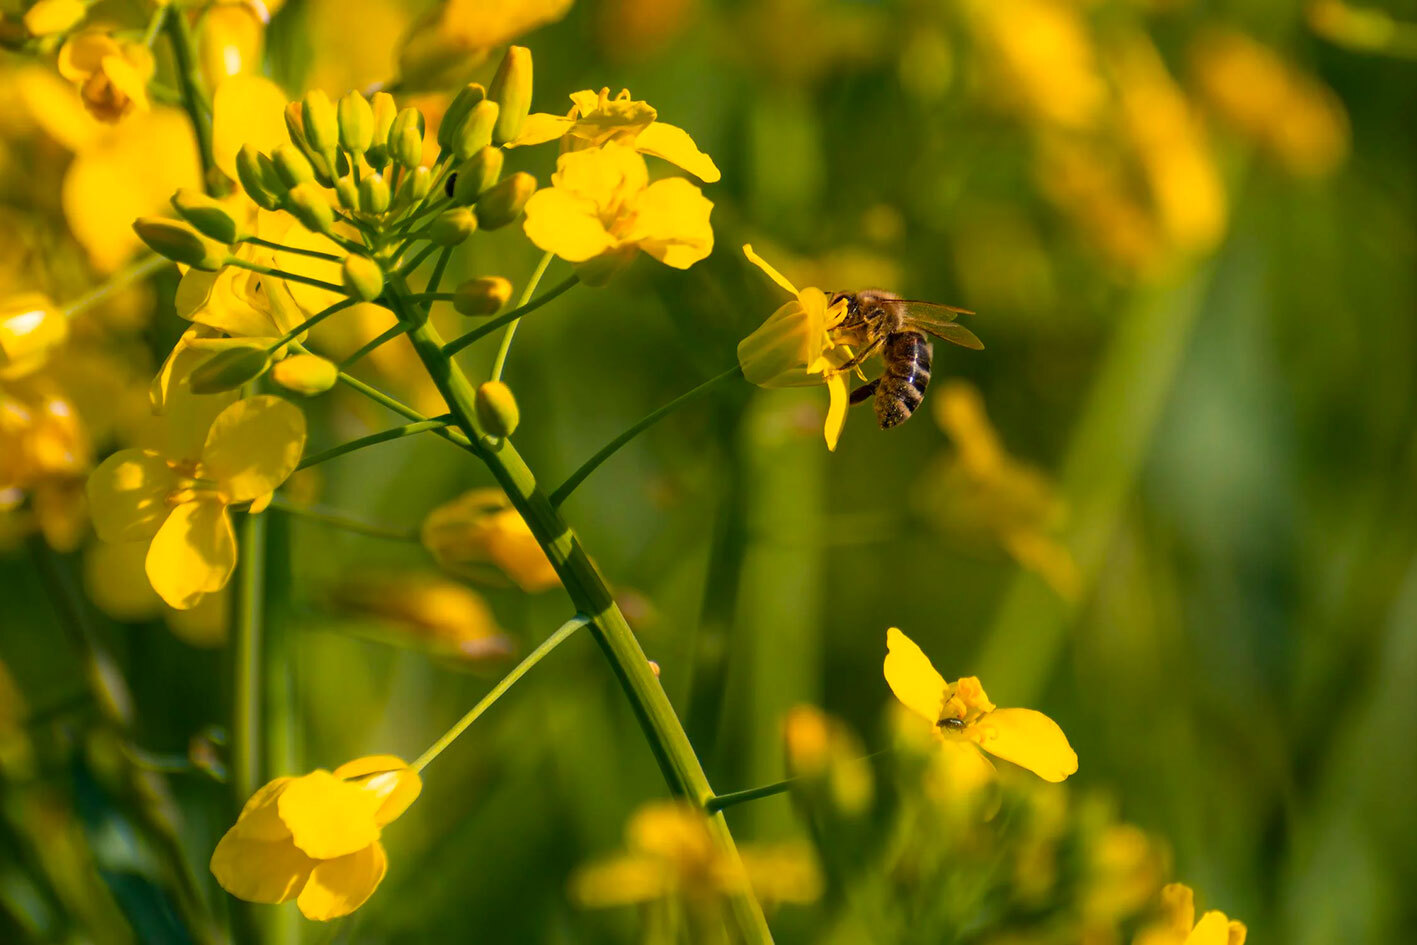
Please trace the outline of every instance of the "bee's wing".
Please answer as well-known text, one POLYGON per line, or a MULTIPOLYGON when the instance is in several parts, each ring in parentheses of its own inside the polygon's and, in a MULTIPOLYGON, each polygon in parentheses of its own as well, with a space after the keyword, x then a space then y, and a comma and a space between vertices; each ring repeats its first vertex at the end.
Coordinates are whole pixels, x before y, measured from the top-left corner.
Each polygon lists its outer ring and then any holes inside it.
POLYGON ((905 308, 905 321, 912 327, 954 344, 976 350, 982 350, 984 346, 980 339, 956 321, 958 314, 973 315, 971 311, 953 306, 916 300, 899 300, 905 308))

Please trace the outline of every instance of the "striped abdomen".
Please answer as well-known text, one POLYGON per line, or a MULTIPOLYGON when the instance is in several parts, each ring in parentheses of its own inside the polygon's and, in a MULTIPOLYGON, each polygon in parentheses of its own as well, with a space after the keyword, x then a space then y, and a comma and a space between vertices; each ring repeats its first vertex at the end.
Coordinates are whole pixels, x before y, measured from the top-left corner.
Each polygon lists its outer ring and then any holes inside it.
POLYGON ((881 429, 888 429, 906 421, 919 406, 929 382, 933 349, 932 342, 923 334, 912 330, 889 334, 882 350, 884 370, 875 394, 874 408, 881 429))

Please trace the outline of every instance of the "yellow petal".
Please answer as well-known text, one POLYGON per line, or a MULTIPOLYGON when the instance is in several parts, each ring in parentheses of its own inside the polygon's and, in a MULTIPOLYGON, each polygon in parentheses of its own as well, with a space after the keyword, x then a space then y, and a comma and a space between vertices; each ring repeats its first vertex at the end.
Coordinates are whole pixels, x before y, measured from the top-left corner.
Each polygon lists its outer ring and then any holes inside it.
POLYGON ((575 122, 572 118, 544 113, 533 113, 526 117, 520 133, 516 139, 504 146, 510 148, 540 144, 557 139, 566 134, 575 122))
POLYGON ((270 395, 262 395, 239 401, 226 408, 212 423, 202 454, 201 466, 203 475, 218 482, 228 503, 253 500, 275 490, 288 478, 298 464, 306 440, 306 421, 300 409, 282 398, 270 395))
POLYGON ((374 892, 387 872, 387 857, 381 844, 373 842, 361 850, 319 863, 313 870, 307 883, 297 899, 298 908, 306 918, 318 921, 328 921, 351 913, 364 903, 374 892))
POLYGON ((375 819, 381 827, 398 818, 421 793, 421 777, 400 758, 389 754, 363 757, 341 765, 332 772, 335 777, 352 782, 381 798, 375 819))
POLYGON ((696 186, 681 178, 670 178, 655 182, 641 192, 634 204, 634 224, 626 238, 638 244, 641 249, 661 262, 675 268, 686 269, 709 255, 713 247, 713 234, 709 219, 713 205, 696 186))
POLYGON ((219 841, 210 861, 210 869, 222 887, 231 894, 247 901, 272 904, 284 902, 296 896, 306 885, 317 862, 295 848, 289 839, 273 842, 245 839, 237 835, 235 827, 219 841))
POLYGON ((700 150, 687 132, 676 126, 660 121, 655 121, 636 136, 634 144, 637 150, 663 159, 687 171, 708 184, 720 180, 721 173, 711 158, 700 150))
POLYGON ((234 570, 236 562, 236 544, 232 526, 223 503, 208 499, 183 503, 173 510, 154 537, 145 562, 145 570, 153 587, 169 606, 179 610, 191 609, 204 595, 224 588, 234 570))
POLYGON ((998 757, 1028 769, 1047 781, 1059 782, 1077 771, 1078 759, 1059 726, 1046 715, 1031 709, 1005 708, 988 713, 967 731, 982 749, 998 757))
POLYGON ((752 249, 751 244, 744 244, 743 251, 748 260, 763 271, 778 285, 794 296, 799 294, 795 286, 780 273, 763 259, 752 249))
POLYGON ((278 799, 285 789, 294 779, 290 777, 280 777, 269 782, 257 790, 245 803, 232 830, 241 839, 270 843, 290 840, 291 832, 278 815, 278 799))
POLYGON ((1188 935, 1185 940, 1184 945, 1229 945, 1230 933, 1229 935, 1230 924, 1225 914, 1219 911, 1212 910, 1205 913, 1195 927, 1188 935))
POLYGON ((570 884, 570 896, 580 905, 590 907, 610 907, 657 900, 673 890, 673 876, 663 860, 657 857, 631 854, 580 868, 573 874, 570 884))
POLYGON ((62 44, 57 58, 56 65, 61 75, 72 82, 82 82, 99 69, 104 58, 119 53, 120 49, 117 43, 104 29, 90 28, 73 35, 62 44))
POLYGON ((556 189, 590 199, 602 211, 608 211, 648 187, 648 170, 643 158, 632 148, 613 142, 602 147, 568 152, 560 155, 552 180, 556 189))
POLYGON ((153 451, 129 449, 116 452, 101 463, 88 478, 87 492, 95 529, 103 541, 116 542, 143 540, 154 536, 171 510, 165 499, 177 484, 177 477, 163 457, 153 451))
POLYGON ((889 628, 887 636, 888 651, 884 664, 884 675, 889 686, 902 704, 934 725, 938 721, 945 690, 945 682, 918 645, 897 628, 889 628))
POLYGON ((379 838, 380 828, 375 818, 381 803, 379 796, 324 770, 317 770, 287 783, 278 800, 279 816, 292 832, 295 845, 308 855, 324 860, 345 856, 367 847, 379 838))
POLYGON ((827 383, 830 400, 824 427, 824 437, 829 450, 835 450, 846 421, 849 398, 846 374, 836 373, 829 378, 827 383))
MULTIPOLYGON (((341 261, 332 261, 292 252, 276 252, 274 256, 275 266, 280 269, 337 286, 341 285, 343 250, 325 235, 308 230, 288 214, 262 212, 257 235, 287 246, 337 255, 341 261)), ((346 298, 343 293, 299 283, 276 282, 274 286, 268 284, 267 293, 275 307, 283 291, 307 314, 311 315, 346 298)), ((283 331, 294 327, 294 321, 283 326, 283 331)))
POLYGON ((540 248, 571 262, 582 262, 613 250, 619 242, 603 227, 594 204, 590 200, 556 188, 545 188, 534 193, 525 206, 523 227, 528 238, 540 248))
POLYGON ((1227 945, 1245 945, 1247 934, 1247 927, 1241 922, 1237 920, 1230 920, 1228 924, 1228 934, 1227 945))
POLYGON ((278 145, 289 141, 284 120, 284 109, 288 101, 283 91, 272 81, 255 75, 239 74, 222 80, 217 86, 213 98, 213 153, 217 166, 232 179, 236 178, 236 156, 242 146, 247 143, 267 154, 278 145))
POLYGON ((821 374, 808 372, 822 356, 822 334, 797 298, 780 307, 737 346, 737 355, 746 380, 758 386, 768 388, 812 386, 822 382, 821 374))

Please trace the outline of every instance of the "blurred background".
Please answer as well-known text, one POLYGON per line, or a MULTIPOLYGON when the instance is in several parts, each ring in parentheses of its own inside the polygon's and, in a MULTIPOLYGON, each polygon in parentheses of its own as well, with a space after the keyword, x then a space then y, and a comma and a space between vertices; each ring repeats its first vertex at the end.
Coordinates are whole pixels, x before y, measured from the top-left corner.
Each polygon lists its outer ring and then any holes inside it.
MULTIPOLYGON (((519 449, 551 485, 650 409, 733 365, 735 347, 782 299, 738 251, 748 241, 799 285, 884 288, 971 309, 982 353, 937 344, 933 387, 913 421, 885 433, 858 407, 835 454, 822 446, 823 392, 729 386, 651 429, 603 466, 564 507, 625 608, 720 792, 785 778, 784 719, 801 704, 827 740, 796 760, 814 771, 826 751, 860 782, 828 798, 775 796, 727 812, 746 845, 811 841, 826 887, 772 914, 780 941, 1125 942, 1172 877, 1249 926, 1253 943, 1388 943, 1411 937, 1417 876, 1417 518, 1414 451, 1417 26, 1417 5, 1163 0, 583 0, 522 39, 536 57, 535 111, 565 112, 573 90, 627 87, 715 157, 715 253, 684 274, 643 259, 606 288, 578 288, 523 324, 505 374, 522 407, 519 449), (984 852, 948 819, 912 828, 881 659, 888 625, 910 633, 948 678, 977 673, 996 704, 1039 708, 1061 723, 1082 761, 1062 793, 1017 801, 1032 815, 1000 822, 984 852), (1135 825, 1134 893, 1102 921, 1079 903, 1077 850, 1111 849, 1120 823, 1135 825), (1050 834, 1040 809, 1070 812, 1050 834)), ((96 545, 81 504, 84 472, 142 423, 148 379, 184 325, 172 311, 173 271, 109 294, 77 323, 41 394, 0 379, 0 938, 7 942, 184 942, 183 895, 230 908, 204 866, 233 812, 221 776, 231 697, 226 597, 179 617, 145 593, 139 558, 96 545), (163 849, 186 852, 193 875, 172 871, 163 849)), ((387 834, 390 876, 357 918, 332 929, 286 924, 273 941, 625 942, 647 940, 645 908, 588 909, 567 891, 577 868, 622 848, 626 818, 664 791, 660 775, 602 655, 582 636, 552 655, 427 771, 424 796, 387 834)), ((416 540, 361 535, 270 512, 267 603, 290 713, 266 760, 270 774, 333 766, 362 753, 418 754, 569 612, 562 593, 472 584, 441 571, 416 540)), ((132 261, 127 225, 195 174, 180 114, 161 104, 118 125, 97 125, 46 58, 3 53, 0 76, 0 296, 35 290, 71 302, 132 261)), ((292 93, 389 84, 435 116, 455 82, 419 74, 397 43, 428 11, 400 0, 286 0, 268 22, 244 5, 212 7, 199 38, 208 82, 235 68, 268 73, 292 93)), ((411 438, 329 462, 287 490, 395 532, 414 533, 431 509, 491 480, 475 462, 437 439, 411 438)), ((455 255, 450 277, 502 273, 520 287, 540 255, 512 226, 455 255)), ((387 426, 391 419, 339 394, 307 404, 314 450, 387 426)), ((410 350, 387 345, 363 375, 434 412, 410 350)), ((374 310, 322 342, 349 351, 387 326, 374 310)), ((148 13, 105 0, 89 16, 140 28, 148 13)), ((527 149, 508 162, 548 180, 548 149, 527 149)), ((485 376, 490 350, 463 356, 472 377, 485 376)), ((465 2, 469 23, 502 5, 465 2)), ((499 52, 470 76, 488 80, 499 52)))

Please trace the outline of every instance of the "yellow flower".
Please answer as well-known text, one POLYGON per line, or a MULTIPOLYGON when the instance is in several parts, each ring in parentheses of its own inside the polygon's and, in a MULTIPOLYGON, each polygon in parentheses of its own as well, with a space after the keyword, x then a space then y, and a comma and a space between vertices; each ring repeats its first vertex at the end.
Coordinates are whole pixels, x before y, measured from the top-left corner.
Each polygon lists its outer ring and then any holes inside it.
POLYGON ((88 5, 81 0, 40 0, 25 12, 22 20, 27 31, 33 36, 40 37, 66 32, 78 25, 87 14, 88 5))
MULTIPOLYGON (((216 272, 189 269, 179 282, 174 301, 177 314, 183 318, 234 338, 277 340, 306 319, 286 282, 238 266, 227 266, 216 272)), ((275 252, 249 243, 241 243, 235 255, 240 260, 277 268, 275 252)), ((267 225, 256 231, 267 239, 276 239, 267 225)), ((261 214, 263 223, 271 219, 261 214)))
POLYGON ((470 663, 501 661, 513 653, 513 645, 498 624, 492 610, 482 596, 464 585, 429 574, 413 573, 361 572, 350 576, 336 587, 333 600, 341 609, 388 624, 407 635, 395 641, 403 645, 414 642, 439 654, 470 663))
POLYGON ((657 120, 657 111, 644 101, 632 100, 627 88, 611 99, 608 87, 597 92, 585 90, 571 94, 572 107, 565 117, 540 112, 529 115, 521 133, 508 147, 535 145, 563 137, 563 149, 572 150, 601 146, 610 141, 622 143, 640 152, 661 158, 687 171, 707 183, 719 181, 721 174, 711 158, 700 151, 688 133, 679 127, 657 120))
POLYGON ((603 147, 564 153, 559 157, 551 186, 535 192, 526 204, 524 228, 529 239, 539 247, 581 267, 582 277, 593 283, 601 282, 641 250, 673 268, 686 269, 711 254, 714 239, 709 220, 712 204, 695 185, 676 177, 649 183, 645 160, 632 148, 612 141, 603 147))
POLYGON ((1016 708, 997 708, 989 700, 977 677, 963 677, 948 685, 918 646, 897 628, 889 628, 887 637, 888 651, 884 664, 885 679, 901 704, 933 725, 937 736, 945 745, 974 745, 981 750, 1025 768, 1050 782, 1060 782, 1077 770, 1078 759, 1060 728, 1050 718, 1035 710, 1016 708))
POLYGON ((739 343, 737 350, 739 362, 746 380, 761 387, 772 388, 827 384, 830 401, 823 434, 829 450, 835 449, 845 423, 849 397, 846 373, 837 369, 851 358, 850 348, 836 343, 831 334, 847 314, 844 300, 831 304, 823 291, 813 286, 800 290, 746 245, 742 249, 749 260, 795 298, 779 308, 757 329, 739 343))
POLYGON ((290 141, 284 118, 287 99, 281 88, 269 79, 247 73, 238 73, 216 83, 213 99, 212 149, 215 163, 230 178, 237 179, 236 158, 242 146, 248 143, 260 152, 269 154, 274 148, 290 141))
POLYGON ((50 353, 64 344, 68 337, 68 319, 47 297, 36 293, 25 293, 4 300, 0 305, 0 380, 13 379, 36 370, 46 362, 50 353))
POLYGON ((529 31, 563 18, 574 0, 446 0, 431 9, 412 29, 398 55, 401 85, 418 89, 445 87, 482 61, 490 50, 509 43, 529 31))
POLYGON ((1230 919, 1222 912, 1215 910, 1206 912, 1197 923, 1195 917, 1194 894, 1191 888, 1179 883, 1172 883, 1161 889, 1163 919, 1142 929, 1134 939, 1133 945, 1244 945, 1248 931, 1243 923, 1230 919))
POLYGON ((228 506, 248 502, 262 509, 272 493, 296 468, 306 439, 306 421, 298 408, 275 396, 257 396, 228 405, 212 423, 195 458, 188 450, 175 455, 148 449, 123 449, 102 462, 88 480, 88 494, 96 531, 104 541, 150 540, 145 569, 153 588, 172 608, 187 609, 227 584, 236 564, 237 549, 228 506))
POLYGON ((78 85, 83 102, 93 116, 101 121, 114 123, 136 111, 148 110, 147 82, 151 79, 155 66, 151 51, 141 42, 118 42, 105 30, 89 29, 72 36, 61 47, 58 58, 58 69, 63 76, 78 85))
POLYGON ((421 541, 441 567, 465 578, 487 580, 489 568, 499 571, 524 591, 533 593, 559 587, 561 583, 550 561, 521 516, 512 508, 504 492, 496 488, 473 490, 433 510, 425 519, 421 531, 421 541))
POLYGON ((205 10, 198 38, 198 56, 209 87, 215 87, 225 78, 259 69, 266 22, 270 19, 267 10, 255 0, 214 3, 205 10))
POLYGON ((210 867, 221 886, 237 898, 263 903, 281 903, 294 899, 306 918, 323 921, 350 914, 371 896, 387 871, 387 858, 380 840, 382 828, 399 817, 421 793, 421 778, 404 761, 392 755, 363 756, 331 771, 320 769, 299 777, 279 777, 259 789, 245 804, 235 825, 222 837, 211 858, 210 867))

